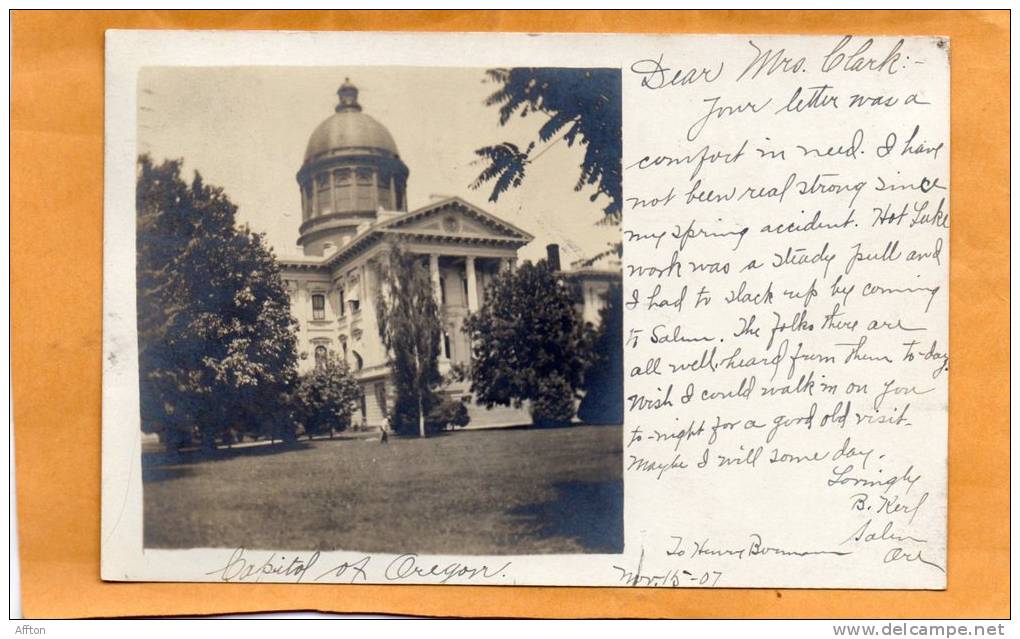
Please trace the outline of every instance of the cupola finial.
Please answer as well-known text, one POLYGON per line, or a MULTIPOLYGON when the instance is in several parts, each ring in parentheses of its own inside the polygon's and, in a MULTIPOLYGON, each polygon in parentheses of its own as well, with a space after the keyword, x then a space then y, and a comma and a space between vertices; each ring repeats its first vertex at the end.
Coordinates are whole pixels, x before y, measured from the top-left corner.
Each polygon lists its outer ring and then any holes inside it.
POLYGON ((349 78, 345 78, 344 82, 340 87, 337 92, 339 98, 339 102, 335 109, 337 113, 345 111, 361 111, 361 107, 358 101, 358 91, 357 87, 350 83, 349 78))

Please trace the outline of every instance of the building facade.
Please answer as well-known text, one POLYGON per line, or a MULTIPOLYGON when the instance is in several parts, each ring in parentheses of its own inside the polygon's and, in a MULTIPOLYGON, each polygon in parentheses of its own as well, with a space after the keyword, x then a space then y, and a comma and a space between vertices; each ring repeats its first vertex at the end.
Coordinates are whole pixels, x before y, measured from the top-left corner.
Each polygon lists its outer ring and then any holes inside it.
MULTIPOLYGON (((410 171, 401 158, 395 141, 384 126, 361 110, 357 88, 347 81, 337 90, 339 100, 334 112, 312 132, 296 179, 301 193, 302 218, 297 242, 304 255, 280 258, 282 276, 289 294, 292 313, 298 322, 298 351, 307 355, 300 365, 306 370, 331 351, 346 361, 363 387, 364 401, 356 424, 376 428, 386 423, 392 390, 388 383, 387 355, 379 334, 375 305, 379 290, 377 266, 392 241, 428 264, 443 326, 440 372, 445 374, 454 364, 470 362, 471 346, 462 326, 466 315, 481 308, 487 286, 501 269, 514 269, 519 249, 534 239, 529 233, 459 198, 451 196, 408 211, 406 192, 410 171)), ((525 420, 528 413, 511 409, 493 413, 509 423, 525 420)), ((601 287, 601 275, 578 273, 579 277, 601 287)), ((597 308, 585 305, 584 318, 598 317, 597 308)), ((462 395, 467 389, 464 384, 451 386, 450 391, 462 395)), ((597 306, 603 302, 590 295, 597 306)))

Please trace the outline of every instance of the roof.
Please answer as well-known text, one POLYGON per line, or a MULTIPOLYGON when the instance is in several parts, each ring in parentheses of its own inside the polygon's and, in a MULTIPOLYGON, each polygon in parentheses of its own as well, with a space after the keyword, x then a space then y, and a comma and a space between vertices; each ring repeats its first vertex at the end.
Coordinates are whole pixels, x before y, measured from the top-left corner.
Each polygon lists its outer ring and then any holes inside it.
POLYGON ((403 214, 388 219, 375 226, 389 228, 399 228, 424 217, 434 212, 448 208, 453 207, 486 224, 495 226, 512 235, 516 235, 528 242, 534 239, 532 235, 516 226, 484 210, 473 205, 459 197, 454 196, 431 202, 427 205, 403 214))
POLYGON ((398 156, 398 151, 395 141, 387 129, 374 118, 360 111, 346 110, 335 113, 319 124, 310 137, 305 151, 305 161, 329 154, 338 149, 365 148, 379 149, 398 156))
POLYGON ((622 264, 620 256, 616 249, 612 247, 610 249, 588 258, 576 260, 571 263, 571 272, 622 272, 622 264))
POLYGON ((412 211, 378 221, 360 231, 333 254, 323 257, 302 256, 294 258, 282 257, 279 261, 290 266, 309 268, 329 267, 389 236, 400 235, 412 235, 426 240, 456 242, 509 244, 521 247, 535 238, 531 234, 457 197, 450 197, 429 204, 412 211), (412 227, 412 223, 431 214, 451 209, 455 209, 500 232, 492 235, 469 235, 412 227))

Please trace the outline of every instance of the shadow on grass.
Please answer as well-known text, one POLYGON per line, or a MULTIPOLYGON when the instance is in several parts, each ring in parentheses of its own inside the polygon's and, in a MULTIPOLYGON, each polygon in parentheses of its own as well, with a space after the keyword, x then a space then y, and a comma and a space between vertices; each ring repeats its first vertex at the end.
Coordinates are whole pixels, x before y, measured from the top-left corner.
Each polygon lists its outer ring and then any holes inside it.
POLYGON ((570 538, 585 548, 585 552, 594 553, 614 554, 623 552, 623 480, 603 482, 564 481, 553 484, 557 497, 548 501, 515 508, 509 513, 534 520, 538 527, 538 534, 545 538, 570 538))
POLYGON ((311 446, 306 442, 292 442, 230 448, 218 448, 211 451, 198 449, 179 452, 142 452, 143 481, 155 481, 190 475, 180 466, 206 462, 212 462, 243 457, 259 457, 287 452, 307 449, 311 446))

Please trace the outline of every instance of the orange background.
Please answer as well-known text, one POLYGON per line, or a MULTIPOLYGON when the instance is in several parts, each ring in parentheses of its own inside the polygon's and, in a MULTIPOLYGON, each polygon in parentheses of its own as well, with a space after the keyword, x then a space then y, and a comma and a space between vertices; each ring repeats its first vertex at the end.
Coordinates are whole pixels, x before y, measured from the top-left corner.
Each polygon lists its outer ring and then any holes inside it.
POLYGON ((226 612, 308 609, 451 616, 632 617, 999 617, 1009 616, 1009 419, 1008 415, 1009 293, 1009 12, 1003 11, 688 11, 678 12, 548 11, 358 11, 14 12, 11 139, 12 365, 17 495, 23 611, 28 618, 206 614, 226 612), (943 591, 736 590, 414 586, 267 585, 103 583, 99 576, 104 30, 110 28, 734 33, 929 34, 951 36, 952 116, 951 340, 948 589, 943 591))

